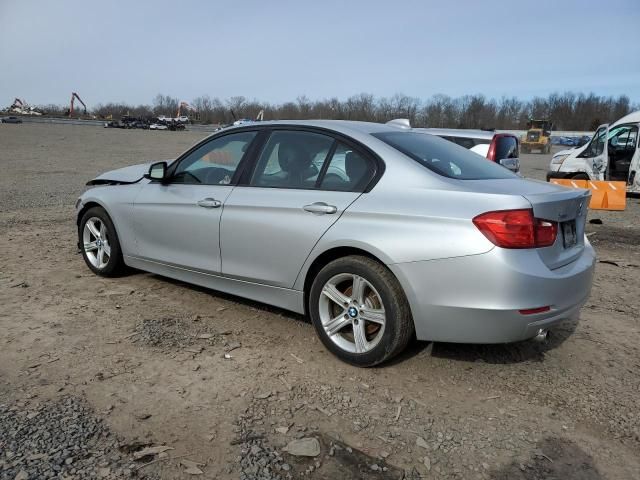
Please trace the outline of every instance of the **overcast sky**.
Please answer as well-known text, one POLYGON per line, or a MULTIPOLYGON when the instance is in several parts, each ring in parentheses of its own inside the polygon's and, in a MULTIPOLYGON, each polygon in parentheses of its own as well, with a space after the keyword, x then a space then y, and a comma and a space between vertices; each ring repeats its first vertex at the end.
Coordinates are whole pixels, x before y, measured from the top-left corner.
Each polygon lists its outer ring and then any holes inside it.
POLYGON ((567 90, 604 95, 628 94, 634 102, 640 101, 640 0, 426 1, 276 0, 172 1, 0 0, 0 107, 19 97, 33 104, 66 103, 71 92, 76 90, 89 106, 110 101, 149 104, 158 92, 189 101, 203 93, 223 98, 239 95, 277 103, 305 95, 312 99, 347 96, 365 91, 382 97, 401 93, 426 99, 437 92, 455 96, 480 92, 488 97, 517 96, 523 99, 567 90))

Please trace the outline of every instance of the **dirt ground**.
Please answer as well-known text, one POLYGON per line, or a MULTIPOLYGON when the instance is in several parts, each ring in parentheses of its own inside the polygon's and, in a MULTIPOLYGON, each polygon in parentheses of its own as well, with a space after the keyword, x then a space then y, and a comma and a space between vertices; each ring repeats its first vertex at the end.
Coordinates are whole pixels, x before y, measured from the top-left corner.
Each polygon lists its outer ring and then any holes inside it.
MULTIPOLYGON (((55 478, 118 478, 122 477, 235 479, 272 478, 348 479, 352 478, 569 479, 640 479, 640 200, 629 198, 626 212, 590 212, 590 219, 602 219, 602 225, 588 224, 588 232, 599 258, 593 292, 577 323, 564 324, 543 344, 528 342, 498 346, 414 343, 403 357, 379 368, 359 369, 340 362, 324 349, 307 320, 291 313, 137 271, 117 280, 93 276, 77 252, 73 204, 87 180, 104 171, 135 163, 172 158, 202 137, 202 133, 110 130, 86 126, 25 124, 0 126, 0 472, 0 478, 45 478, 36 447, 10 443, 22 428, 37 430, 38 410, 72 399, 87 403, 81 417, 91 416, 118 439, 119 450, 105 455, 91 475, 62 463, 55 478), (318 438, 322 453, 315 457, 295 457, 282 449, 292 439, 318 438), (148 445, 165 445, 173 450, 135 460, 135 452, 148 445), (11 430, 1 431, 11 411, 11 430)), ((524 175, 543 180, 550 155, 522 155, 524 175)), ((68 422, 45 426, 65 436, 68 422)), ((82 458, 90 460, 98 442, 82 458)))

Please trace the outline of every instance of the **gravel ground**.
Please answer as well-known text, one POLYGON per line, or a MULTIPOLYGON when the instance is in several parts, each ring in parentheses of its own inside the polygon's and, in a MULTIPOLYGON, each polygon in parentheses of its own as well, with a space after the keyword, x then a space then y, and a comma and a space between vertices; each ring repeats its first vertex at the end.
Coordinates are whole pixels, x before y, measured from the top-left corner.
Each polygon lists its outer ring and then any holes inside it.
POLYGON ((0 480, 50 479, 57 478, 104 479, 151 478, 137 473, 137 465, 132 464, 128 455, 123 455, 119 449, 120 444, 116 437, 106 428, 102 420, 96 416, 89 405, 82 399, 68 396, 30 408, 24 403, 0 404, 0 480))
MULTIPOLYGON (((97 478, 101 472, 124 479, 127 470, 154 478, 266 479, 441 478, 470 479, 640 479, 640 414, 637 406, 640 389, 640 234, 640 200, 630 198, 625 212, 590 212, 589 237, 599 255, 593 292, 578 322, 569 322, 554 330, 548 342, 493 346, 414 343, 403 356, 377 369, 357 369, 339 362, 323 348, 306 320, 290 313, 141 272, 115 279, 94 277, 76 253, 73 203, 88 179, 103 171, 131 164, 173 157, 203 136, 199 133, 110 130, 84 126, 25 124, 0 126, 0 306, 0 478, 15 479, 23 468, 29 478, 41 478, 57 464, 68 478, 97 478), (287 451, 300 441, 318 442, 320 452, 307 458, 287 451), (135 460, 142 448, 160 449, 135 460)), ((550 156, 524 155, 522 161, 525 176, 543 179, 550 156)))

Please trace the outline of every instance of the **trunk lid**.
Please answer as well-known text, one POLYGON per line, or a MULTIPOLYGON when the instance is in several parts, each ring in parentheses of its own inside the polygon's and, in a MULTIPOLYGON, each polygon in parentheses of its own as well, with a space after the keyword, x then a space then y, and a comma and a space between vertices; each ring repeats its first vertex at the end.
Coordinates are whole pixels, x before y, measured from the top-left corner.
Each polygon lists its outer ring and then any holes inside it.
POLYGON ((558 231, 555 243, 551 246, 537 249, 541 259, 549 269, 556 269, 566 265, 576 260, 584 249, 584 234, 589 201, 591 195, 588 190, 578 189, 571 189, 548 183, 539 181, 519 179, 506 179, 502 180, 483 180, 465 181, 473 190, 496 194, 517 195, 524 197, 531 205, 535 218, 553 221, 558 223, 558 231), (575 234, 575 243, 572 241, 575 234))
POLYGON ((523 195, 533 206, 534 217, 558 222, 558 231, 556 242, 551 246, 537 249, 540 256, 544 263, 551 269, 559 268, 572 262, 578 258, 584 249, 584 234, 590 194, 589 190, 575 189, 563 189, 566 191, 541 194, 529 194, 523 195))

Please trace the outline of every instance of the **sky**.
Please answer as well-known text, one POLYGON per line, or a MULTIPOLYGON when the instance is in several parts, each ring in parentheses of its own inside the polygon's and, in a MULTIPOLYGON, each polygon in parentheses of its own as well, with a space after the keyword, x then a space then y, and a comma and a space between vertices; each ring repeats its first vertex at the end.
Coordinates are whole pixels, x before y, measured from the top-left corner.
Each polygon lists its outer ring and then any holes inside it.
POLYGON ((188 101, 203 94, 221 98, 240 96, 275 103, 293 100, 304 94, 311 100, 335 97, 342 99, 362 92, 388 97, 400 93, 424 99, 439 93, 448 95, 483 94, 488 97, 514 96, 525 99, 568 90, 603 95, 628 95, 633 102, 640 102, 640 0, 513 0, 509 1, 351 0, 228 0, 220 1, 172 0, 95 0, 0 0, 0 106, 9 105, 16 96, 32 104, 65 104, 74 90, 90 106, 105 102, 150 103, 158 92, 188 101))

